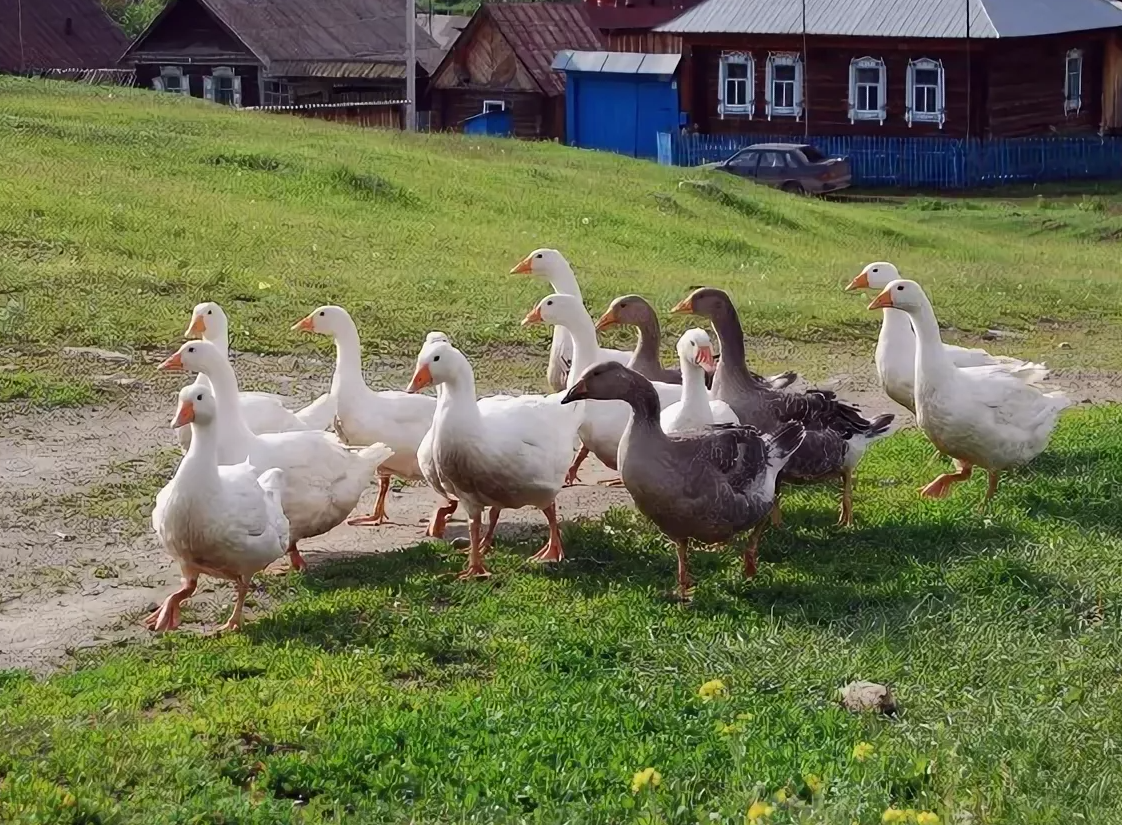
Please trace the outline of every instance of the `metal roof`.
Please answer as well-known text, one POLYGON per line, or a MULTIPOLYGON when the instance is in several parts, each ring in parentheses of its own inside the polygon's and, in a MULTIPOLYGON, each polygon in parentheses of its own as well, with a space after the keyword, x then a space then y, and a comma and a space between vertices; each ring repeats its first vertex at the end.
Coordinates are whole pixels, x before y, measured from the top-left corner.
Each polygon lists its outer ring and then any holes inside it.
MULTIPOLYGON (((1068 32, 1122 27, 1122 11, 1108 0, 931 0, 805 0, 805 33, 809 35, 877 37, 946 38, 999 38, 1036 36, 1068 32)), ((803 0, 707 0, 655 30, 670 33, 803 34, 803 0)))
POLYGON ((0 0, 0 71, 12 72, 53 69, 106 69, 116 67, 120 56, 128 44, 128 39, 105 12, 98 0, 36 0, 22 3, 22 10, 17 3, 0 0))
POLYGON ((554 71, 655 75, 673 75, 681 58, 680 54, 652 54, 597 51, 578 51, 565 49, 559 52, 551 66, 554 71))

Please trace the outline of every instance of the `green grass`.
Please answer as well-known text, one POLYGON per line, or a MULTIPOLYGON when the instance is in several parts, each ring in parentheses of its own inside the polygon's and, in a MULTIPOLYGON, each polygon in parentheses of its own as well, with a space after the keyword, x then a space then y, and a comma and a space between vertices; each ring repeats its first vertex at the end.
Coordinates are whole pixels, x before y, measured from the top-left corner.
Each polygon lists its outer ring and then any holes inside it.
POLYGON ((0 372, 0 402, 19 401, 28 401, 37 406, 49 408, 86 406, 94 402, 98 396, 96 390, 86 382, 61 380, 52 375, 38 372, 29 372, 17 369, 9 372, 0 372))
MULTIPOLYGON (((1111 822, 1122 813, 1121 611, 1122 522, 1112 491, 1122 472, 1122 408, 1104 407, 1071 413, 1033 469, 1008 478, 987 517, 975 515, 983 484, 977 480, 944 502, 920 502, 914 490, 933 475, 927 443, 913 430, 876 446, 863 466, 854 531, 833 528, 835 493, 795 490, 785 506, 789 526, 764 538, 760 575, 746 584, 732 554, 695 553, 698 593, 688 607, 673 602, 674 561, 666 544, 630 511, 616 511, 602 522, 566 524, 567 561, 552 571, 525 562, 537 538, 497 547, 490 583, 455 582, 462 556, 429 544, 378 557, 341 560, 267 584, 280 607, 253 620, 243 634, 217 639, 179 633, 149 645, 96 653, 78 670, 37 681, 20 673, 0 674, 0 819, 6 822, 215 822, 742 823, 751 801, 785 791, 803 807, 778 804, 770 822, 876 823, 887 806, 936 811, 947 824, 966 811, 979 823, 1111 822), (851 715, 836 704, 836 689, 857 677, 890 683, 901 706, 896 719, 851 715), (655 793, 631 794, 632 773, 650 766, 663 775, 655 793), (714 677, 728 685, 725 697, 705 703, 697 688, 714 677), (870 742, 876 753, 863 763, 851 756, 857 742, 870 742), (823 779, 822 794, 809 794, 806 775, 823 779)), ((229 606, 196 598, 196 617, 216 621, 229 606)))
MULTIPOLYGON (((977 342, 977 333, 996 325, 1022 331, 1027 338, 993 345, 1063 367, 1122 369, 1122 343, 1103 324, 1118 319, 1122 285, 1116 276, 1122 199, 1102 193, 1087 202, 1053 197, 1027 203, 984 199, 881 204, 830 203, 795 198, 725 177, 713 177, 724 194, 678 184, 700 173, 548 144, 442 136, 410 136, 353 129, 286 117, 226 111, 203 103, 140 91, 3 79, 0 83, 0 178, 0 295, 9 305, 0 318, 0 343, 39 357, 69 345, 167 350, 180 340, 191 305, 204 298, 220 301, 232 317, 234 347, 262 352, 329 351, 329 343, 288 332, 292 323, 319 303, 338 302, 354 313, 368 352, 384 363, 405 367, 428 330, 443 328, 476 359, 492 356, 485 373, 540 360, 548 330, 522 330, 518 322, 543 294, 539 283, 505 273, 536 246, 556 246, 573 261, 593 313, 622 292, 639 291, 665 312, 694 284, 718 285, 731 290, 767 361, 798 358, 811 376, 822 378, 819 354, 845 352, 866 357, 879 319, 842 288, 865 262, 890 258, 929 287, 951 340, 977 342)), ((667 354, 687 321, 667 318, 667 354)), ((618 332, 607 343, 633 340, 618 332)))

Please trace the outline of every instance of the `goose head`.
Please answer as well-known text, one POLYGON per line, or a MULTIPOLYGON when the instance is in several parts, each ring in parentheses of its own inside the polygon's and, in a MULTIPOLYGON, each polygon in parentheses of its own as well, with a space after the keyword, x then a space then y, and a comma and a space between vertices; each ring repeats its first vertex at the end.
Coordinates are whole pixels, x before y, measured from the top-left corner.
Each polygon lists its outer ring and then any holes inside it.
POLYGON ((618 362, 599 362, 587 368, 562 399, 561 404, 567 404, 582 400, 628 400, 632 395, 637 393, 640 384, 649 382, 637 373, 618 362))
POLYGON ((635 326, 642 326, 654 319, 654 311, 648 302, 640 296, 633 294, 619 297, 612 301, 607 310, 596 323, 596 329, 600 331, 617 324, 635 326))
POLYGON ((176 429, 192 423, 207 424, 214 420, 217 409, 215 398, 212 389, 202 384, 194 383, 181 389, 178 395, 178 406, 176 415, 172 422, 172 427, 176 429))
POLYGON ((731 305, 731 299, 725 291, 717 288, 703 287, 695 290, 671 309, 671 313, 678 314, 689 314, 705 317, 711 320, 723 315, 731 305))
POLYGON ((711 340, 707 332, 699 328, 688 329, 677 342, 677 350, 682 366, 695 365, 710 373, 715 370, 716 364, 713 356, 711 340))
POLYGON ((896 279, 887 284, 874 300, 869 304, 868 309, 894 308, 909 312, 919 311, 929 303, 923 290, 918 283, 910 280, 896 279))
POLYGON ((345 309, 338 306, 326 305, 318 308, 294 325, 291 330, 327 335, 335 337, 354 327, 353 321, 345 309))
POLYGON ((191 320, 184 337, 189 339, 224 340, 228 337, 228 318, 220 306, 214 302, 204 302, 196 305, 193 310, 191 320))
POLYGON ((514 267, 510 270, 510 274, 533 275, 553 283, 571 277, 573 273, 569 264, 562 254, 556 249, 540 248, 533 251, 514 267))
POLYGON ((415 393, 428 386, 437 386, 449 381, 469 367, 466 357, 446 340, 426 343, 419 353, 414 373, 406 391, 410 393, 415 393))
POLYGON ((209 374, 222 365, 226 360, 222 353, 214 344, 204 340, 191 340, 184 343, 176 352, 157 367, 159 371, 176 372, 188 372, 209 374))
POLYGON ((868 264, 849 284, 844 291, 852 291, 866 289, 882 290, 891 282, 901 277, 895 265, 891 263, 882 261, 868 264))
POLYGON ((436 343, 451 343, 450 339, 447 334, 437 331, 431 331, 426 335, 425 342, 425 346, 436 343))
POLYGON ((587 318, 587 312, 582 302, 574 296, 558 293, 554 293, 542 299, 521 322, 522 326, 544 323, 556 326, 561 326, 572 329, 583 317, 587 318))

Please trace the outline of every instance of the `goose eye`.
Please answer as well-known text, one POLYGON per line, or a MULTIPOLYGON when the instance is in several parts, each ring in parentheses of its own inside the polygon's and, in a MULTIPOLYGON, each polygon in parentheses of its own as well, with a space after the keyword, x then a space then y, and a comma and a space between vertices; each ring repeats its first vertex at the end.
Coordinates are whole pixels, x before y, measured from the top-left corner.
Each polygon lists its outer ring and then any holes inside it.
POLYGON ((554 303, 550 300, 551 301, 547 301, 547 306, 552 306, 553 304, 554 303))
POLYGON ((323 311, 322 310, 319 314, 320 317, 324 317, 325 316, 325 312, 323 311))
POLYGON ((203 400, 203 395, 201 394, 199 394, 196 399, 196 400, 201 401, 203 400))
POLYGON ((195 352, 195 348, 193 347, 189 347, 188 350, 189 353, 191 353, 195 352))
POLYGON ((433 357, 433 362, 439 362, 440 360, 440 356, 438 355, 433 357))
POLYGON ((543 257, 544 256, 540 253, 535 256, 536 259, 542 259, 543 257))
POLYGON ((212 310, 208 310, 207 313, 207 315, 213 315, 212 310))
POLYGON ((904 285, 899 285, 897 288, 898 291, 901 291, 905 289, 904 285))
POLYGON ((874 268, 872 271, 874 274, 879 272, 879 268, 874 268))

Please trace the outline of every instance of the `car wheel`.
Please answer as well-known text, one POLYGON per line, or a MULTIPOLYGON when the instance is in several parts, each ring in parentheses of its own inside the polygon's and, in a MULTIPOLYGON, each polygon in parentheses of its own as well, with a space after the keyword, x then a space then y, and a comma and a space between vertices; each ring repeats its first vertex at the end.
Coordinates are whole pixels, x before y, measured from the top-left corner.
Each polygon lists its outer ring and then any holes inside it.
POLYGON ((805 194, 805 191, 802 185, 796 181, 786 181, 781 187, 782 191, 797 195, 805 194))

